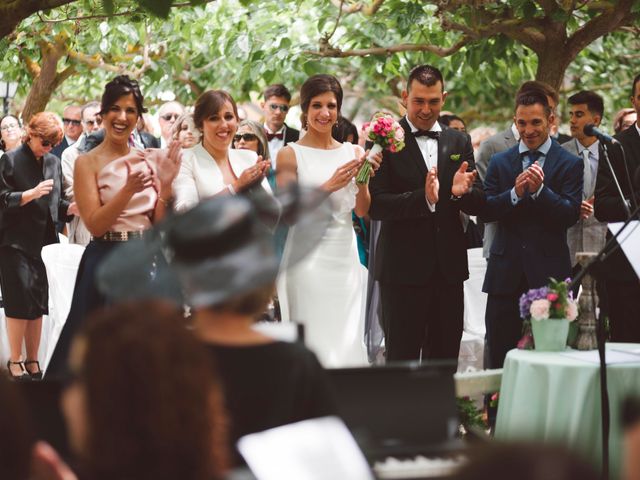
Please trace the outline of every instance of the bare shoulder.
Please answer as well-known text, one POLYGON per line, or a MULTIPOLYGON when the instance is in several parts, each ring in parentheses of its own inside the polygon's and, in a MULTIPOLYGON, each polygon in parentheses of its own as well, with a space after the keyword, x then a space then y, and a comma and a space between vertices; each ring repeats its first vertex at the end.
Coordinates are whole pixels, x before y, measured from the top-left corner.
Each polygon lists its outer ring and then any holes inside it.
POLYGON ((295 170, 297 167, 297 163, 295 153, 291 146, 285 146, 279 150, 277 156, 276 160, 276 164, 278 169, 283 169, 295 170))

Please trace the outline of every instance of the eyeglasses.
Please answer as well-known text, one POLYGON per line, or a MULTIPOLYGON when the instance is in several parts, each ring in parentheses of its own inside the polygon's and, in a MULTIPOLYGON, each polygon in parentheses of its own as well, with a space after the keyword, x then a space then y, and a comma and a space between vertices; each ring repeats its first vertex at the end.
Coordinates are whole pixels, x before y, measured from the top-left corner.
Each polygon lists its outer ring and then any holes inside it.
POLYGON ((87 120, 84 122, 87 126, 92 127, 95 125, 101 125, 102 121, 101 119, 96 119, 94 120, 87 120))
POLYGON ((54 144, 55 143, 48 140, 41 139, 41 143, 42 147, 52 147, 54 144))
POLYGON ((275 111, 279 109, 281 112, 286 113, 288 112, 289 108, 289 106, 285 104, 280 104, 271 103, 269 106, 270 110, 275 112, 275 111))
POLYGON ((166 121, 176 120, 179 118, 180 114, 174 113, 170 113, 168 114, 162 115, 159 117, 166 121))
POLYGON ((16 122, 16 124, 9 124, 4 126, 0 128, 1 131, 6 131, 19 128, 19 126, 16 122))
POLYGON ((81 121, 79 120, 71 119, 67 118, 63 118, 63 123, 66 124, 70 124, 75 126, 79 126, 81 125, 81 121))
POLYGON ((245 141, 246 142, 257 140, 257 135, 256 135, 252 133, 245 133, 241 134, 238 134, 234 135, 234 141, 237 142, 241 139, 245 141))

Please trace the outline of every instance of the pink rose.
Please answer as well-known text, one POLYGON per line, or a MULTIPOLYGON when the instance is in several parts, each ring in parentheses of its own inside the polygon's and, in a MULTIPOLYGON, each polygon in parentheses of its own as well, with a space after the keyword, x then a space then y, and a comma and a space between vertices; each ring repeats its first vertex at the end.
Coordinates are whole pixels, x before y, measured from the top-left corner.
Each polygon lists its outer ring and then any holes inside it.
POLYGON ((547 299, 551 302, 553 302, 557 300, 558 298, 558 294, 554 293, 548 293, 547 295, 547 299))
POLYGON ((395 131, 395 138, 398 140, 403 140, 404 138, 404 131, 401 127, 397 127, 395 131))
POLYGON ((549 318, 549 314, 550 304, 548 300, 544 299, 539 299, 533 301, 530 307, 530 312, 532 319, 538 320, 547 319, 549 318))
POLYGON ((578 307, 576 303, 572 301, 569 301, 565 310, 565 313, 566 317, 569 321, 573 321, 577 318, 578 314, 578 307))

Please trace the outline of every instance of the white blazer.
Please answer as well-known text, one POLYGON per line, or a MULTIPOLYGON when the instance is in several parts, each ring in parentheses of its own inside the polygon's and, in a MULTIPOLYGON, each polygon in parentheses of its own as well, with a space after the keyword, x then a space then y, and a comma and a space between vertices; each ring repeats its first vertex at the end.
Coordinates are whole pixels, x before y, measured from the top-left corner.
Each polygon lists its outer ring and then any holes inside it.
MULTIPOLYGON (((183 150, 181 168, 173 184, 173 188, 175 199, 175 210, 184 211, 194 206, 201 200, 213 196, 228 187, 223 181, 222 173, 215 160, 200 143, 191 148, 183 150)), ((257 159, 257 153, 248 150, 230 149, 229 154, 230 165, 235 176, 239 178, 243 171, 256 163, 257 159)), ((265 177, 260 185, 268 192, 273 193, 265 177)))

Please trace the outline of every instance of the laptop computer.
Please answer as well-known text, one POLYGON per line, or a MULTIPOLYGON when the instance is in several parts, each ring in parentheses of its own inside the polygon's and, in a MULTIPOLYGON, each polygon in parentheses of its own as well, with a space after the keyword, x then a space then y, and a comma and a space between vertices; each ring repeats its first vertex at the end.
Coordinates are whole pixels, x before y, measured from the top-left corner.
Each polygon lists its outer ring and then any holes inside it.
POLYGON ((370 367, 335 369, 328 370, 333 386, 339 413, 368 459, 371 463, 388 457, 409 458, 419 455, 439 457, 459 453, 463 445, 457 437, 459 422, 457 411, 453 374, 455 370, 455 362, 422 363, 414 362, 370 367))

